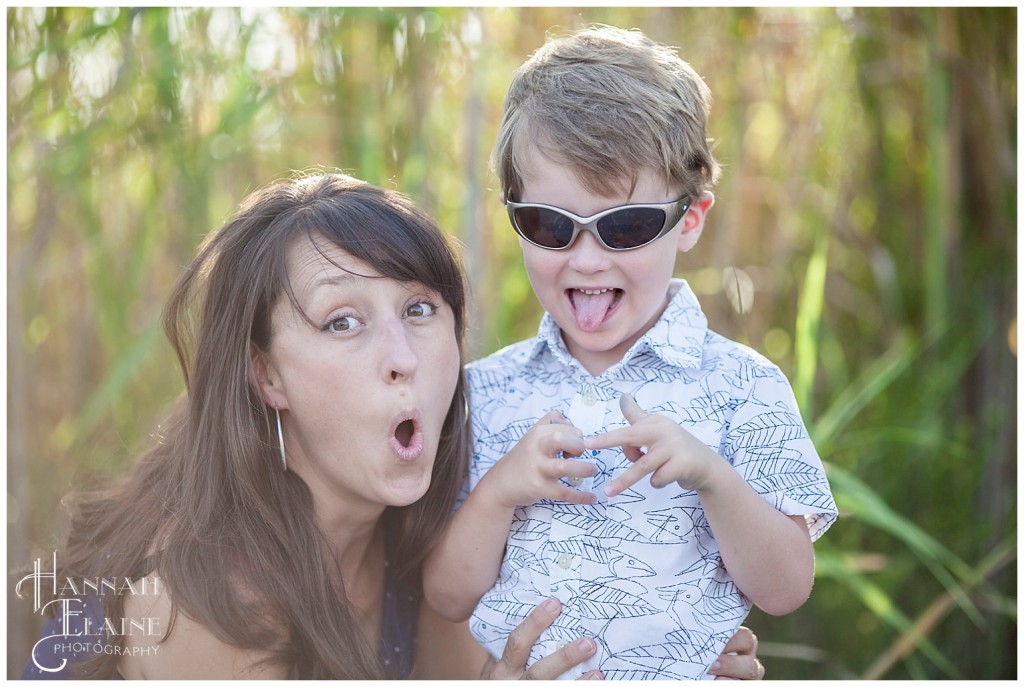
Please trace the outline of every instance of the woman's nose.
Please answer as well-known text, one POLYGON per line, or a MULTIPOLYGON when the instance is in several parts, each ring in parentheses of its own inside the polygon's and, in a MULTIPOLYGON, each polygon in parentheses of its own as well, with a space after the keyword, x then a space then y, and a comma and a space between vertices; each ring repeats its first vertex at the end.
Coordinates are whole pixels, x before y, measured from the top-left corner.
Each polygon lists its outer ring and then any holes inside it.
POLYGON ((387 382, 396 382, 409 378, 415 371, 418 364, 418 357, 409 338, 409 333, 400 320, 396 320, 387 324, 384 328, 382 340, 383 371, 387 382))

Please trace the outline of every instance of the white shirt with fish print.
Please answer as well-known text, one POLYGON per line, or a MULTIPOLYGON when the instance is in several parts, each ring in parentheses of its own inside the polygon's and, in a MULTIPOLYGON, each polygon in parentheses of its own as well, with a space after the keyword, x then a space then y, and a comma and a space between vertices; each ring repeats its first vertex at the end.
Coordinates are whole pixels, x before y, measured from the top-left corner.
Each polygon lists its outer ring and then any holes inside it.
MULTIPOLYGON (((607 679, 701 679, 749 612, 750 606, 725 569, 696 492, 673 485, 654 490, 647 476, 619 496, 606 498, 601 487, 631 465, 619 448, 587 452, 582 458, 597 465, 596 477, 572 481, 576 488, 598 494, 598 503, 584 506, 546 500, 516 510, 498 580, 482 599, 469 623, 475 638, 498 658, 510 633, 538 603, 551 596, 563 602, 562 613, 533 649, 530 664, 583 635, 597 639, 597 656, 562 677, 575 678, 592 669, 601 669, 607 679)), ((631 348, 620 362, 595 378, 568 354, 555 321, 545 314, 536 337, 508 347, 468 366, 474 447, 468 489, 548 411, 558 410, 587 437, 627 425, 617 403, 622 393, 632 394, 644 412, 667 414, 729 462, 761 496, 786 515, 805 515, 813 540, 819 537, 838 516, 820 459, 802 421, 790 385, 778 367, 750 349, 710 331, 695 296, 683 280, 672 284, 675 294, 660 319, 631 348)))

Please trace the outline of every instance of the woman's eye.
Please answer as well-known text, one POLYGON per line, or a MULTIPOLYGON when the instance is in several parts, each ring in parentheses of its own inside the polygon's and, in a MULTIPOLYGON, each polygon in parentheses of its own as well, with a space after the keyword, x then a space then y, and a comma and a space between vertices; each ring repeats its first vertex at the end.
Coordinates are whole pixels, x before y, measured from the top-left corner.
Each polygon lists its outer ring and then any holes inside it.
POLYGON ((434 314, 436 310, 435 306, 431 303, 425 301, 423 302, 419 302, 409 306, 406 312, 407 316, 414 317, 425 317, 434 314))
POLYGON ((328 326, 329 329, 334 332, 345 332, 354 329, 358 326, 358 322, 355 317, 347 316, 342 316, 331 321, 328 326))

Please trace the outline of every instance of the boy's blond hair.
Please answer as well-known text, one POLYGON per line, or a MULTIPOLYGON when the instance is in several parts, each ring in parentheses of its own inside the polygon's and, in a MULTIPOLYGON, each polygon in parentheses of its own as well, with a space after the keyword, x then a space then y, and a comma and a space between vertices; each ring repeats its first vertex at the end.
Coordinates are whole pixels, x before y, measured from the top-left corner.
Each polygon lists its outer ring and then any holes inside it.
POLYGON ((652 170, 663 175, 670 185, 694 197, 715 183, 720 169, 709 148, 706 129, 711 99, 711 91, 691 66, 678 57, 675 49, 652 41, 638 31, 597 25, 562 38, 550 39, 515 72, 505 100, 504 114, 491 161, 506 198, 521 199, 525 155, 532 148, 551 160, 569 167, 587 190, 605 196, 632 191, 641 170, 652 170))

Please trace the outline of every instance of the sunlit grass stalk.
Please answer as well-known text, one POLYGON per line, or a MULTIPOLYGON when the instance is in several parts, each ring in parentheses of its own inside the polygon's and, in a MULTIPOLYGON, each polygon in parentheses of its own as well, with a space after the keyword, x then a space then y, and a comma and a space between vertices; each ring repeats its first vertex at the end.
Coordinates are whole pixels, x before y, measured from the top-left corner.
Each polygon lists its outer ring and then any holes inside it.
POLYGON ((930 341, 925 339, 911 344, 901 338, 892 347, 868 366, 853 383, 841 390, 826 410, 819 414, 810 429, 811 436, 821 455, 828 455, 831 450, 831 444, 842 429, 848 425, 861 411, 876 399, 901 375, 908 370, 913 362, 930 341))
POLYGON ((903 542, 947 589, 967 615, 980 627, 985 623, 974 603, 961 591, 960 583, 976 584, 978 580, 975 571, 961 559, 910 519, 892 509, 880 496, 861 480, 852 474, 833 465, 828 465, 828 475, 840 509, 851 517, 887 533, 903 542))
MULTIPOLYGON (((907 616, 898 608, 889 594, 863 574, 849 569, 833 556, 820 554, 816 559, 816 576, 833 578, 845 586, 877 617, 885 624, 901 632, 912 632, 913 624, 907 616)), ((956 679, 963 678, 960 672, 955 666, 927 637, 921 637, 919 647, 922 653, 945 673, 948 677, 956 679)))
MULTIPOLYGON (((840 507, 855 518, 889 533, 906 544, 945 587, 950 595, 976 624, 983 624, 980 612, 963 592, 955 577, 975 582, 971 568, 913 522, 892 509, 879 494, 854 475, 831 463, 827 466, 829 478, 840 507)), ((877 399, 899 378, 913 368, 913 363, 923 351, 942 338, 944 328, 936 328, 924 339, 911 343, 901 340, 863 372, 854 383, 842 391, 811 428, 811 434, 823 455, 827 455, 836 436, 865 408, 877 399)), ((951 384, 960 377, 958 373, 945 378, 951 384)), ((877 611, 879 606, 869 604, 870 610, 877 611)))
POLYGON ((885 426, 845 432, 840 439, 836 437, 831 444, 831 452, 836 454, 848 451, 864 452, 883 446, 901 445, 934 451, 938 456, 945 455, 959 461, 968 461, 975 455, 973 447, 965 443, 956 441, 923 429, 892 426, 885 426))
MULTIPOLYGON (((724 169, 712 224, 701 244, 717 250, 709 264, 757 265, 767 255, 756 283, 774 284, 783 303, 736 321, 755 348, 773 328, 790 332, 778 357, 795 356, 788 371, 816 447, 827 463, 843 516, 817 548, 823 583, 798 615, 756 620, 758 633, 782 646, 768 663, 771 678, 856 676, 891 649, 901 656, 881 673, 886 677, 1006 677, 1016 671, 1016 659, 1001 651, 1017 620, 1013 564, 982 580, 979 550, 1017 525, 991 519, 1016 494, 1005 475, 1015 407, 992 363, 1007 334, 1001 293, 1013 293, 1012 230, 1016 219, 1014 8, 927 8, 325 8, 312 10, 52 8, 8 10, 8 223, 13 283, 8 320, 11 376, 9 557, 14 565, 28 562, 28 547, 55 537, 59 500, 78 470, 124 459, 182 383, 155 322, 158 298, 204 232, 222 221, 241 195, 290 170, 323 164, 410 193, 450 231, 471 199, 465 176, 482 174, 492 133, 473 151, 473 127, 497 127, 503 91, 515 66, 540 45, 547 30, 598 22, 639 27, 655 39, 677 44, 717 95, 710 133, 724 169), (774 112, 783 137, 773 148, 767 140, 753 113, 774 112), (779 43, 794 31, 819 60, 779 43), (480 123, 463 104, 467 88, 478 89, 480 123), (53 331, 32 337, 34 317, 53 331), (959 602, 974 624, 954 613, 959 602)), ((472 295, 489 319, 468 318, 486 350, 535 334, 539 311, 517 247, 491 196, 483 216, 466 226, 482 249, 472 295)), ((8 654, 27 657, 33 634, 15 606, 9 619, 8 654)), ((700 300, 715 321, 732 314, 718 292, 700 300)), ((490 177, 475 180, 486 195, 497 192, 490 177)))
MULTIPOLYGON (((954 606, 955 600, 953 593, 947 592, 939 596, 918 617, 911 627, 903 632, 902 636, 875 660, 862 676, 863 679, 872 680, 882 678, 896 662, 902 659, 915 650, 954 606)), ((1017 553, 1015 535, 992 552, 977 566, 976 571, 978 579, 984 579, 994 574, 1016 559, 1017 553)), ((969 592, 974 585, 968 583, 962 591, 969 592)))
POLYGON ((99 384, 80 412, 76 413, 68 422, 60 422, 51 433, 51 440, 62 450, 66 450, 74 446, 102 422, 109 419, 112 408, 124 398, 140 368, 146 365, 162 340, 163 329, 161 319, 155 318, 139 336, 127 342, 128 348, 122 356, 114 361, 112 368, 99 384))
POLYGON ((930 10, 926 15, 926 21, 931 26, 933 39, 929 46, 929 64, 925 83, 926 115, 924 119, 926 128, 925 137, 929 155, 922 177, 924 187, 923 194, 924 240, 925 325, 927 330, 937 329, 945 321, 948 305, 948 240, 953 209, 950 173, 949 88, 947 66, 943 58, 943 46, 935 44, 945 39, 944 23, 937 14, 943 10, 930 10))
POLYGON ((807 266, 800 295, 796 319, 794 348, 795 368, 793 389, 798 404, 805 416, 811 416, 814 382, 818 359, 818 335, 825 298, 825 285, 827 270, 827 253, 829 242, 828 232, 822 230, 816 238, 813 252, 807 266))

